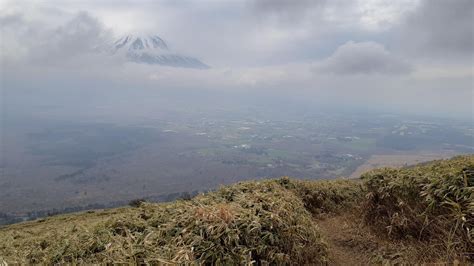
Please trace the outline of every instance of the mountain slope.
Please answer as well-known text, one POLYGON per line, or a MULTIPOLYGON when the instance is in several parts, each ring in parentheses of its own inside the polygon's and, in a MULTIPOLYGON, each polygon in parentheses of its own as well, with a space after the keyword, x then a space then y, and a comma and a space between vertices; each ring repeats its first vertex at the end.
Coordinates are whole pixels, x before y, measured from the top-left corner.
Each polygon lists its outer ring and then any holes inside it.
POLYGON ((182 55, 171 50, 163 39, 156 35, 138 36, 140 35, 127 35, 118 39, 111 45, 109 49, 112 54, 123 56, 132 62, 150 64, 154 64, 175 67, 192 68, 205 69, 210 67, 199 60, 193 57, 182 55))
POLYGON ((9 226, 0 229, 0 262, 15 263, 87 263, 110 262, 133 263, 209 263, 228 264, 232 263, 289 264, 411 263, 468 261, 473 259, 472 252, 474 245, 472 237, 474 206, 473 184, 474 156, 470 155, 419 165, 415 167, 398 169, 381 169, 369 172, 360 180, 302 181, 287 178, 239 183, 191 199, 162 204, 137 202, 131 207, 58 216, 9 226))

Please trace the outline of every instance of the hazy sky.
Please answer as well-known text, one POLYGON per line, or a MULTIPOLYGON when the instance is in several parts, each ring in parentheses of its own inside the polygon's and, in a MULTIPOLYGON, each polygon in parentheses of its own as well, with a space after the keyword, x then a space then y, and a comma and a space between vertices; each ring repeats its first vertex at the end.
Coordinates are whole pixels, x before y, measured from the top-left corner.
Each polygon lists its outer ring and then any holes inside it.
POLYGON ((27 87, 39 90, 43 87, 54 87, 58 94, 68 89, 68 84, 83 84, 113 87, 117 84, 156 89, 173 88, 185 95, 198 87, 213 91, 231 91, 251 95, 278 95, 313 100, 314 104, 383 108, 387 110, 450 116, 465 118, 473 116, 474 64, 474 0, 399 0, 366 0, 362 1, 322 0, 304 0, 160 1, 107 1, 93 0, 71 1, 38 1, 0 0, 2 89, 12 91, 27 87), (212 67, 205 70, 186 69, 125 63, 98 51, 105 45, 127 33, 156 34, 163 38, 173 50, 196 57, 212 67))

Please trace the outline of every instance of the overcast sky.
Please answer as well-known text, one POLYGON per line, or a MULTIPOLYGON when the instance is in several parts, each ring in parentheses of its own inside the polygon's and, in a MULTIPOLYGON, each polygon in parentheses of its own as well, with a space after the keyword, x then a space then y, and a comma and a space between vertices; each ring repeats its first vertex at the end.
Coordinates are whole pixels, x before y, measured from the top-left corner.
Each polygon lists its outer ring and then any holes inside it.
POLYGON ((205 1, 201 0, 149 1, 92 0, 72 1, 38 1, 0 0, 2 90, 18 90, 25 87, 56 86, 58 91, 68 89, 58 84, 98 82, 104 86, 112 86, 117 83, 155 88, 174 88, 184 95, 197 86, 213 91, 230 91, 248 93, 289 95, 314 100, 314 104, 338 104, 357 107, 372 106, 389 110, 469 118, 473 117, 474 37, 474 0, 362 0, 358 1, 328 0, 253 0, 205 1), (156 34, 163 38, 174 51, 197 57, 212 68, 199 70, 132 64, 113 59, 98 51, 100 47, 128 33, 156 34))

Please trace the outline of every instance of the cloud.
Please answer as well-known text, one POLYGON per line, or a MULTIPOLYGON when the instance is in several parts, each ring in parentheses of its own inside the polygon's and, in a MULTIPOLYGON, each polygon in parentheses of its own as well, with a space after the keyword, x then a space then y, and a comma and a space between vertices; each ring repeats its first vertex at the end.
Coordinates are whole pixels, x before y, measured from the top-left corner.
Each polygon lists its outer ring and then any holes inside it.
POLYGON ((394 75, 405 74, 411 72, 411 66, 399 58, 393 55, 382 45, 375 42, 360 42, 358 43, 351 41, 338 47, 334 53, 328 58, 322 62, 316 65, 316 69, 322 72, 346 75, 357 74, 375 74, 394 75))
POLYGON ((457 0, 453 1, 435 0, 425 0, 420 3, 419 7, 407 15, 401 24, 399 37, 396 41, 405 51, 411 55, 436 59, 445 59, 450 60, 459 59, 466 56, 472 65, 474 50, 474 2, 471 0, 457 0))
POLYGON ((250 1, 254 11, 259 15, 268 16, 275 16, 279 19, 285 22, 294 22, 303 18, 306 14, 314 9, 319 8, 323 8, 326 3, 326 0, 301 0, 297 1, 287 0, 254 0, 250 1))
POLYGON ((0 57, 2 61, 12 63, 21 61, 25 64, 35 64, 40 66, 63 65, 76 61, 84 61, 85 57, 93 58, 97 56, 97 51, 111 40, 111 32, 102 25, 98 19, 85 12, 78 12, 69 17, 67 21, 59 25, 55 24, 51 25, 22 14, 0 14, 0 21, 4 22, 2 29, 2 51, 0 51, 0 57))
POLYGON ((405 110, 410 106, 415 113, 419 111, 419 98, 412 95, 423 95, 423 107, 429 112, 471 114, 472 98, 472 39, 472 27, 468 26, 470 9, 464 0, 437 2, 426 1, 418 5, 383 0, 357 1, 288 1, 284 0, 226 1, 162 1, 131 5, 123 1, 76 1, 58 5, 53 0, 34 5, 29 1, 10 1, 15 8, 8 8, 9 12, 0 11, 0 22, 2 29, 2 47, 0 53, 3 69, 3 87, 10 92, 24 89, 25 98, 32 89, 58 103, 60 95, 70 95, 72 90, 81 95, 84 90, 101 95, 119 95, 129 88, 131 95, 146 95, 150 91, 170 90, 184 98, 201 88, 204 96, 216 93, 235 93, 260 101, 270 101, 273 97, 292 98, 322 104, 366 107, 377 105, 405 110), (180 53, 193 55, 212 65, 213 69, 201 71, 117 62, 105 55, 96 53, 97 47, 107 41, 112 29, 125 29, 138 30, 143 28, 159 35, 180 53), (445 62, 427 62, 420 59, 423 53, 429 58, 441 58, 453 60, 460 64, 449 64, 445 62), (452 9, 461 15, 451 15, 452 9), (391 104, 384 102, 389 97, 391 104), (436 20, 437 15, 442 22, 436 20))
POLYGON ((13 14, 4 14, 1 16, 0 17, 0 22, 3 26, 4 27, 21 24, 23 23, 23 19, 21 15, 17 13, 13 14))
POLYGON ((37 39, 35 44, 31 44, 31 51, 33 60, 38 63, 44 63, 46 62, 53 63, 76 59, 81 56, 94 54, 110 40, 111 34, 98 20, 90 15, 86 12, 79 12, 65 24, 55 28, 45 30, 40 38, 37 39))

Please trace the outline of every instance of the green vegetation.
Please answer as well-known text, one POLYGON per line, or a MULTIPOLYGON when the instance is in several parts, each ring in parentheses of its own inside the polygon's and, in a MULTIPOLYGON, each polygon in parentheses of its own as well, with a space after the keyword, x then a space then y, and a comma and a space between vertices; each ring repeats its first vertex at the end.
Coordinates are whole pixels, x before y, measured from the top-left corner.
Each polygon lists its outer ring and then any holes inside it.
POLYGON ((32 223, 14 225, 0 232, 0 253, 7 262, 31 263, 92 262, 175 263, 196 262, 203 263, 214 262, 224 264, 237 261, 248 263, 252 261, 274 263, 320 263, 325 261, 327 254, 327 248, 310 213, 305 208, 303 202, 293 191, 284 187, 290 185, 290 179, 282 179, 259 182, 248 182, 222 188, 215 192, 198 196, 190 200, 179 200, 173 203, 163 204, 141 203, 135 208, 124 208, 111 212, 98 213, 94 216, 87 214, 83 215, 54 217, 32 223))
POLYGON ((474 156, 460 156, 449 160, 437 161, 408 168, 394 169, 378 169, 367 173, 362 176, 368 191, 365 212, 365 218, 368 223, 385 231, 388 236, 395 238, 412 238, 423 241, 430 241, 431 245, 437 245, 442 246, 447 258, 452 259, 461 254, 471 254, 474 250, 474 156))
POLYGON ((474 156, 461 156, 449 160, 437 161, 410 168, 394 169, 379 169, 365 174, 361 180, 305 181, 286 178, 240 183, 189 199, 162 204, 134 201, 130 207, 59 216, 13 225, 0 229, 0 264, 4 261, 8 263, 97 263, 102 262, 129 263, 184 264, 188 263, 205 264, 323 264, 331 261, 330 236, 323 227, 325 217, 332 216, 335 222, 325 224, 334 227, 340 222, 345 231, 348 227, 339 216, 351 217, 355 229, 349 234, 356 236, 357 255, 366 252, 374 262, 381 255, 378 249, 372 247, 376 236, 378 245, 406 245, 429 247, 437 257, 414 258, 420 261, 467 261, 472 258, 473 242, 473 184, 474 156), (362 225, 356 223, 357 217, 361 217, 362 225))
POLYGON ((353 140, 349 142, 345 145, 347 148, 352 149, 358 151, 367 151, 375 149, 376 145, 376 139, 374 138, 361 138, 359 139, 353 140))
POLYGON ((287 179, 283 178, 279 181, 283 186, 296 192, 296 194, 303 202, 307 210, 308 210, 313 214, 320 214, 337 213, 348 210, 350 208, 362 202, 364 196, 362 183, 352 180, 313 181, 291 180, 291 182, 287 179))

